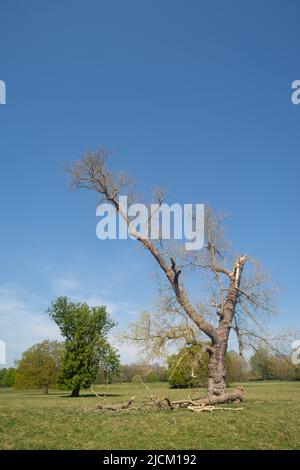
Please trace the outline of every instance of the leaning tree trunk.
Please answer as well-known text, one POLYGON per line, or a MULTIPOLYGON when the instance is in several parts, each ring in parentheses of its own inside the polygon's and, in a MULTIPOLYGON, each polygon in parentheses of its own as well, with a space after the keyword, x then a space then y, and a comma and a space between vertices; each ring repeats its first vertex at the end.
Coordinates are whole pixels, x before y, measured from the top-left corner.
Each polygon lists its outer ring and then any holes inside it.
MULTIPOLYGON (((243 268, 246 260, 246 256, 240 256, 237 260, 234 266, 226 299, 219 314, 220 316, 218 331, 219 340, 212 345, 208 367, 209 374, 208 383, 208 396, 212 401, 222 397, 226 392, 226 356, 228 340, 234 317, 239 294, 239 289, 243 268)), ((243 399, 243 394, 241 391, 241 395, 240 399, 243 399)))

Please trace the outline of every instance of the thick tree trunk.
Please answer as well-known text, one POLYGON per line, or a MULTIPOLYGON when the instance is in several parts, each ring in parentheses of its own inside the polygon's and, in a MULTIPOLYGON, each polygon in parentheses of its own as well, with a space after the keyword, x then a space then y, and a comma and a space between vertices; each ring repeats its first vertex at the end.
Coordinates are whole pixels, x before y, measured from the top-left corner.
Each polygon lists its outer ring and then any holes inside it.
POLYGON ((216 396, 220 396, 224 394, 226 390, 226 385, 225 381, 226 375, 226 349, 222 343, 221 343, 214 346, 211 353, 208 366, 209 377, 208 378, 208 396, 211 397, 216 396))
POLYGON ((233 402, 240 402, 244 400, 244 391, 242 387, 238 387, 234 390, 230 392, 226 392, 226 362, 227 340, 213 347, 208 366, 209 371, 208 388, 208 393, 206 398, 199 401, 201 405, 212 405, 223 404, 233 402))
POLYGON ((49 384, 45 385, 43 391, 44 395, 48 395, 49 389, 49 385, 47 385, 49 384))
POLYGON ((71 394, 71 397, 79 397, 80 391, 80 390, 81 389, 77 388, 73 390, 71 394))
POLYGON ((235 402, 242 402, 244 399, 244 390, 242 386, 239 386, 234 390, 230 392, 224 393, 222 395, 218 396, 214 395, 215 396, 209 396, 203 399, 199 400, 199 404, 204 405, 214 405, 230 403, 235 402))
POLYGON ((218 398, 222 396, 226 393, 226 355, 229 335, 232 325, 234 319, 235 311, 239 293, 238 289, 240 284, 242 273, 246 258, 245 256, 240 256, 235 263, 231 278, 230 284, 224 304, 220 313, 220 317, 218 329, 218 335, 219 339, 216 343, 212 345, 208 367, 209 371, 208 388, 208 397, 213 400, 214 397, 222 403, 218 398))

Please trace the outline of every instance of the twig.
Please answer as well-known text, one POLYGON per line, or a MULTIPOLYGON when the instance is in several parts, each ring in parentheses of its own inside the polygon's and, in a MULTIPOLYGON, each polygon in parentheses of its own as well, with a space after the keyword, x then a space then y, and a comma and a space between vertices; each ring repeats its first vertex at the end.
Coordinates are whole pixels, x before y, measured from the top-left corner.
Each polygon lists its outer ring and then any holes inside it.
POLYGON ((120 411, 128 409, 132 404, 135 398, 136 397, 131 397, 131 399, 121 404, 111 405, 110 404, 106 405, 101 405, 99 404, 96 409, 102 411, 120 411))

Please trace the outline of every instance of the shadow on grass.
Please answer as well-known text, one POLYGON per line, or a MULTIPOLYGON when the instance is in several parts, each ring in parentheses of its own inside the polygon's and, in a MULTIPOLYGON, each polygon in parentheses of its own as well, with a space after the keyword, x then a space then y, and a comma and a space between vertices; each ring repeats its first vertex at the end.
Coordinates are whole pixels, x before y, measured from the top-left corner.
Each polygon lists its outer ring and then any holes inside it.
POLYGON ((119 394, 113 394, 97 393, 98 397, 95 394, 91 393, 83 393, 78 396, 80 397, 73 397, 69 394, 63 395, 59 395, 61 399, 62 398, 91 398, 106 397, 120 397, 123 395, 119 394))

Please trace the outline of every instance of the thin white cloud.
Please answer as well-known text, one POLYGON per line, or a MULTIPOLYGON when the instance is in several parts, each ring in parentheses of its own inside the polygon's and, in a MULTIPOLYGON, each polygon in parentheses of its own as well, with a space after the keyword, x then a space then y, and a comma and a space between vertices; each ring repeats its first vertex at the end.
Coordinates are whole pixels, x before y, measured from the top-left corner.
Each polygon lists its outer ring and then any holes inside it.
POLYGON ((63 295, 68 294, 76 289, 79 289, 81 284, 80 283, 73 275, 66 275, 68 276, 58 277, 53 279, 52 282, 51 287, 53 292, 57 295, 63 295))
POLYGON ((6 348, 8 364, 12 365, 14 359, 20 358, 22 352, 34 344, 42 341, 46 339, 55 340, 62 340, 58 327, 52 322, 46 312, 45 302, 36 296, 31 296, 16 285, 2 285, 0 288, 0 339, 6 342, 6 348))
MULTIPOLYGON (((62 340, 59 330, 55 323, 50 319, 46 311, 50 301, 36 295, 28 293, 19 286, 12 284, 5 285, 0 285, 0 339, 5 341, 7 349, 7 360, 9 365, 12 365, 14 360, 20 358, 22 353, 31 346, 46 339, 55 340, 62 340)), ((110 339, 115 347, 119 350, 122 362, 127 363, 137 361, 140 354, 138 350, 132 346, 121 344, 114 338, 114 334, 119 331, 123 330, 127 323, 135 318, 139 310, 136 306, 123 302, 115 302, 105 296, 85 292, 78 287, 83 285, 74 277, 70 276, 66 277, 58 277, 53 280, 52 286, 56 288, 56 295, 62 295, 67 293, 66 290, 72 291, 70 296, 72 300, 76 301, 85 302, 92 306, 106 306, 108 311, 117 323, 117 330, 114 329, 113 333, 110 339), (60 291, 64 288, 64 292, 60 291)))
POLYGON ((138 349, 131 345, 126 345, 117 343, 113 345, 117 348, 120 355, 121 363, 126 364, 139 362, 141 359, 141 353, 138 349))

